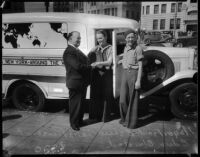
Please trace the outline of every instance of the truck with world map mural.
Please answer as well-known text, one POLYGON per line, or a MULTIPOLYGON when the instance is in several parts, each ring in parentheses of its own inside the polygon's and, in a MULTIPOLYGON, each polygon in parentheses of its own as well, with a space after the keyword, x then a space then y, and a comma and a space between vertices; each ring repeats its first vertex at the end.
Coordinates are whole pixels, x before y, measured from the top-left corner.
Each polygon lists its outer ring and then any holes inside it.
MULTIPOLYGON (((4 100, 11 100, 12 104, 21 110, 36 111, 40 111, 44 108, 46 99, 69 99, 69 94, 65 82, 66 73, 62 58, 63 53, 67 46, 67 34, 73 31, 79 31, 81 36, 80 50, 87 55, 92 48, 96 45, 95 34, 97 30, 102 29, 106 31, 108 35, 108 42, 112 45, 113 51, 113 95, 115 99, 119 99, 119 94, 121 81, 122 65, 117 63, 123 58, 123 49, 125 45, 125 40, 122 33, 129 29, 139 29, 139 25, 137 21, 123 18, 104 15, 94 15, 79 13, 12 13, 12 14, 2 14, 2 94, 4 100)), ((144 46, 143 54, 144 56, 144 61, 141 92, 140 97, 141 100, 146 99, 153 95, 163 95, 169 99, 171 103, 170 106, 172 113, 179 118, 191 118, 193 119, 197 117, 197 69, 195 69, 197 57, 197 53, 195 49, 189 48, 161 47, 144 46)), ((88 87, 86 99, 90 99, 90 86, 88 87)))

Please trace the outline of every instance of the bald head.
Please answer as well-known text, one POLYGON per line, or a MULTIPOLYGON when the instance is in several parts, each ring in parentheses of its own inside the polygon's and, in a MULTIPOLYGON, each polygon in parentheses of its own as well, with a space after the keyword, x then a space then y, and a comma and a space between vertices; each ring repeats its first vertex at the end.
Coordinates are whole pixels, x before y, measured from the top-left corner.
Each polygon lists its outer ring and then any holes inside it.
POLYGON ((79 47, 80 45, 81 37, 79 32, 78 31, 74 31, 70 33, 69 32, 68 38, 68 42, 76 47, 79 47))

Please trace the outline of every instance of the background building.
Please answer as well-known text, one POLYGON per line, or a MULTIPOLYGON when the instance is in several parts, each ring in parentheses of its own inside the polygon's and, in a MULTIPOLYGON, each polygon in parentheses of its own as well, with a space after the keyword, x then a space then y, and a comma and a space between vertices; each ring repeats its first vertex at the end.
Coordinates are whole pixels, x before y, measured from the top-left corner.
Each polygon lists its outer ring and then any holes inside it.
MULTIPOLYGON (((24 2, 25 8, 25 12, 46 12, 46 9, 45 2, 24 2)), ((52 12, 53 10, 53 2, 49 2, 48 5, 48 12, 52 12)))
MULTIPOLYGON (((42 2, 18 2, 21 3, 19 6, 23 6, 21 12, 70 12, 87 13, 90 14, 101 14, 113 16, 117 16, 127 18, 133 19, 138 21, 140 20, 141 6, 141 2, 92 2, 70 2, 63 0, 59 0, 58 2, 54 1, 54 2, 45 3, 44 1, 42 2)), ((15 1, 15 6, 13 6, 10 10, 10 12, 17 12, 17 4, 15 1)))
POLYGON ((189 29, 195 31, 197 31, 197 25, 198 21, 197 14, 197 0, 188 0, 185 2, 178 1, 170 2, 157 2, 159 1, 151 2, 142 2, 141 15, 141 26, 142 28, 146 28, 148 30, 169 31, 186 31, 189 29))
POLYGON ((25 10, 24 2, 20 2, 6 1, 6 2, 3 9, 3 13, 13 13, 20 12, 24 12, 25 10))
POLYGON ((123 17, 133 19, 139 21, 140 17, 141 2, 70 2, 70 12, 82 12, 90 14, 102 14, 106 15, 123 17))
POLYGON ((188 1, 184 3, 182 7, 183 10, 185 15, 183 18, 183 23, 185 28, 184 28, 187 32, 188 30, 197 31, 198 29, 198 13, 197 0, 186 0, 188 1))
POLYGON ((86 2, 70 2, 69 6, 70 4, 70 8, 69 11, 71 12, 84 13, 84 3, 88 3, 86 2))
POLYGON ((53 2, 53 11, 56 12, 69 12, 70 8, 70 4, 69 3, 71 2, 62 1, 58 1, 60 2, 53 2))

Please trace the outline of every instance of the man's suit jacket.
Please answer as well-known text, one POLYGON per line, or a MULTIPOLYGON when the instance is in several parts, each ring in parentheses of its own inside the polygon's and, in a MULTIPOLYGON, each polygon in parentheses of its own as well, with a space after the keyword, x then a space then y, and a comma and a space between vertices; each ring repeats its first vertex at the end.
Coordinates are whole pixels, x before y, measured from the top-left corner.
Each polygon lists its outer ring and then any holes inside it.
POLYGON ((88 60, 87 56, 83 54, 80 50, 70 45, 68 45, 63 55, 63 59, 66 70, 66 84, 69 89, 81 89, 87 87, 87 84, 88 86, 90 79, 90 75, 91 67, 92 66, 88 65, 88 60))

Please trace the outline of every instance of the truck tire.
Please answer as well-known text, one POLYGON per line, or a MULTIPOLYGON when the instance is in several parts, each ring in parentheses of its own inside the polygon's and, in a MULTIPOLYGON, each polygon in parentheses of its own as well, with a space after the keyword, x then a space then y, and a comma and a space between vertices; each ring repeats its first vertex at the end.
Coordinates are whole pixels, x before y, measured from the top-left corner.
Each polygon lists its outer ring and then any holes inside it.
POLYGON ((180 85, 179 85, 176 87, 171 91, 169 96, 171 104, 171 112, 177 117, 183 119, 196 120, 197 118, 198 113, 197 112, 197 84, 193 83, 185 83, 180 85))
POLYGON ((45 102, 45 98, 43 92, 35 85, 31 83, 26 82, 26 83, 21 84, 15 87, 12 94, 12 101, 15 107, 19 109, 19 110, 32 111, 41 111, 44 107, 45 102))
POLYGON ((169 78, 174 75, 175 71, 174 69, 174 65, 172 61, 169 56, 162 52, 157 50, 150 50, 143 53, 144 57, 143 64, 143 74, 141 82, 141 88, 144 92, 149 90, 161 83, 169 78))

